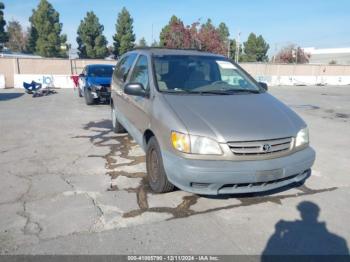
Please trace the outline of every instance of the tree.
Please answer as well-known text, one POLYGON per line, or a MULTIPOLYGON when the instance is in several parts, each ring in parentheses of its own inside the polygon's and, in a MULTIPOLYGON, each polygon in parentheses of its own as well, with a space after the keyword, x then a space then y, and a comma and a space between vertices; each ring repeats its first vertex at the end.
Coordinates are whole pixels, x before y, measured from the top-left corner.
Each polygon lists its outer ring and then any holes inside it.
MULTIPOLYGON (((237 47, 237 43, 235 39, 231 39, 230 42, 230 59, 234 60, 235 62, 237 47)), ((242 54, 242 46, 240 43, 239 50, 239 54, 241 54, 242 54)), ((239 62, 242 61, 242 56, 240 55, 239 58, 239 62)))
MULTIPOLYGON (((171 20, 169 25, 165 26, 162 31, 160 37, 161 46, 163 47, 170 48, 194 48, 193 44, 194 44, 193 40, 194 33, 191 32, 191 28, 189 26, 185 27, 185 26, 181 20, 173 16, 171 20)), ((194 29, 196 33, 196 31, 198 30, 194 29)))
POLYGON ((161 46, 169 48, 199 49, 201 50, 225 55, 227 52, 227 42, 224 42, 221 36, 219 31, 212 23, 209 18, 205 24, 200 25, 199 22, 195 22, 190 25, 186 25, 179 19, 175 16, 173 16, 170 21, 168 25, 163 28, 160 35, 161 46))
POLYGON ((4 19, 4 14, 2 10, 6 9, 5 8, 4 4, 1 1, 0 4, 0 52, 4 46, 2 45, 8 41, 8 35, 6 31, 5 30, 6 21, 4 19))
POLYGON ((26 52, 31 53, 35 53, 36 51, 36 42, 38 38, 38 34, 36 30, 33 26, 30 26, 28 29, 27 35, 26 52))
POLYGON ((198 38, 200 42, 200 49, 206 51, 219 54, 226 55, 227 53, 227 41, 223 40, 219 30, 215 28, 210 19, 208 19, 206 23, 201 25, 200 29, 198 33, 198 38))
POLYGON ((222 40, 227 42, 229 40, 229 36, 230 36, 229 30, 225 23, 221 22, 219 25, 218 30, 222 40))
POLYGON ((11 51, 18 52, 24 52, 26 49, 27 40, 26 35, 23 31, 21 24, 18 21, 14 20, 8 23, 7 30, 9 37, 9 39, 6 45, 11 51))
POLYGON ((109 45, 108 47, 107 45, 108 54, 106 55, 110 56, 114 56, 114 46, 113 45, 109 45))
POLYGON ((243 43, 244 47, 244 53, 242 57, 242 60, 246 62, 263 62, 268 61, 268 58, 267 53, 269 49, 269 46, 261 35, 257 36, 253 33, 251 33, 248 37, 247 41, 243 43))
POLYGON ((116 33, 113 37, 114 43, 114 55, 117 57, 121 56, 121 55, 135 47, 135 35, 133 31, 133 19, 128 11, 124 6, 122 10, 118 15, 118 17, 116 25, 116 33))
POLYGON ((275 62, 282 63, 297 63, 302 64, 307 63, 309 62, 310 54, 305 53, 303 49, 298 46, 294 44, 291 44, 281 49, 277 54, 275 58, 275 62))
POLYGON ((147 47, 148 46, 146 41, 144 37, 143 37, 138 41, 140 42, 136 45, 139 47, 147 47))
POLYGON ((268 60, 268 58, 267 53, 270 47, 269 45, 262 36, 263 35, 259 35, 257 39, 257 48, 256 57, 258 62, 267 62, 268 60))
POLYGON ((30 30, 29 43, 29 50, 34 50, 39 55, 46 57, 62 57, 66 56, 66 51, 61 48, 66 45, 67 37, 61 34, 62 28, 62 24, 59 19, 59 14, 47 0, 41 0, 36 10, 33 10, 32 15, 29 20, 31 24, 30 30))
POLYGON ((87 13, 84 19, 80 23, 77 33, 77 39, 79 54, 79 58, 104 58, 108 55, 107 42, 106 38, 103 34, 104 26, 100 24, 98 17, 92 11, 87 13))
POLYGON ((162 29, 160 33, 160 37, 159 46, 164 47, 166 46, 166 39, 168 36, 170 29, 171 26, 175 24, 181 24, 182 22, 179 18, 174 15, 173 15, 170 20, 168 24, 162 28, 162 29))
POLYGON ((207 23, 202 24, 201 27, 206 29, 210 29, 215 28, 212 23, 212 21, 209 17, 206 22, 207 23))

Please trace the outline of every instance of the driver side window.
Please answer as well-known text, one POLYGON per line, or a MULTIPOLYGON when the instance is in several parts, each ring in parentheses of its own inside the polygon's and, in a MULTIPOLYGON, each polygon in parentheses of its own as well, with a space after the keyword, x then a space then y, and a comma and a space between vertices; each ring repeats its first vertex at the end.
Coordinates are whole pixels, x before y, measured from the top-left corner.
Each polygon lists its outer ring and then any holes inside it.
POLYGON ((145 89, 146 90, 150 89, 149 88, 149 82, 148 65, 148 61, 146 56, 142 55, 140 55, 135 65, 130 79, 130 83, 141 83, 145 89))
POLYGON ((136 57, 136 54, 131 54, 123 58, 117 66, 115 70, 116 78, 123 83, 125 82, 129 73, 130 69, 133 64, 136 57))

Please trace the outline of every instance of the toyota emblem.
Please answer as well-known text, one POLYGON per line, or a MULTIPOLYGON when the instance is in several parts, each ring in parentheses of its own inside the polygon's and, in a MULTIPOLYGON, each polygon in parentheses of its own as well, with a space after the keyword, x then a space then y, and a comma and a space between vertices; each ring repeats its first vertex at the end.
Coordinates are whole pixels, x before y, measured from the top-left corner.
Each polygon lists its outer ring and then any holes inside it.
POLYGON ((264 144, 262 147, 262 151, 265 152, 269 152, 271 148, 271 145, 267 144, 264 144))

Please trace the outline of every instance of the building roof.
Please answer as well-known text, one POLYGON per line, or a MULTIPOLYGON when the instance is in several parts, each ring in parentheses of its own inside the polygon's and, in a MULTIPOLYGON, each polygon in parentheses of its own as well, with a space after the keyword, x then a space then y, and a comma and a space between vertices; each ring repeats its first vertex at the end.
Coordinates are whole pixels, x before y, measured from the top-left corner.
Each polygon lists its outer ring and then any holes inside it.
POLYGON ((309 48, 303 48, 304 52, 310 54, 311 56, 309 60, 310 65, 311 64, 329 64, 330 62, 338 64, 342 64, 349 65, 350 63, 350 48, 328 48, 320 49, 312 47, 307 47, 309 48))
POLYGON ((30 54, 16 52, 4 51, 0 53, 0 57, 4 57, 13 58, 11 57, 18 58, 42 58, 41 56, 30 54))
POLYGON ((303 48, 304 52, 311 54, 311 55, 316 54, 350 54, 350 47, 340 48, 324 48, 306 47, 308 48, 303 48))

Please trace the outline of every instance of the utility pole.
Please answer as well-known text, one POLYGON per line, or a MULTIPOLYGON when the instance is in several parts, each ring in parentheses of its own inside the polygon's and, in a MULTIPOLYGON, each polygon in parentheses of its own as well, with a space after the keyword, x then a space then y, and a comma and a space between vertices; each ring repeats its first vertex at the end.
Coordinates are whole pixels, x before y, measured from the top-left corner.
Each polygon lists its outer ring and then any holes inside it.
POLYGON ((297 57, 296 53, 296 49, 293 48, 292 51, 292 56, 295 60, 296 62, 296 57, 297 57))
POLYGON ((275 53, 273 57, 273 63, 276 63, 276 57, 278 53, 278 45, 279 44, 275 43, 275 53))
POLYGON ((228 37, 227 41, 228 39, 227 43, 228 41, 227 51, 228 49, 227 53, 227 57, 230 58, 231 55, 230 48, 231 41, 228 37))
POLYGON ((152 24, 152 35, 151 40, 152 38, 151 42, 151 46, 152 45, 154 41, 153 32, 153 22, 152 24))
POLYGON ((238 32, 236 40, 236 49, 235 58, 235 62, 237 63, 239 62, 240 48, 240 38, 241 32, 238 32))

